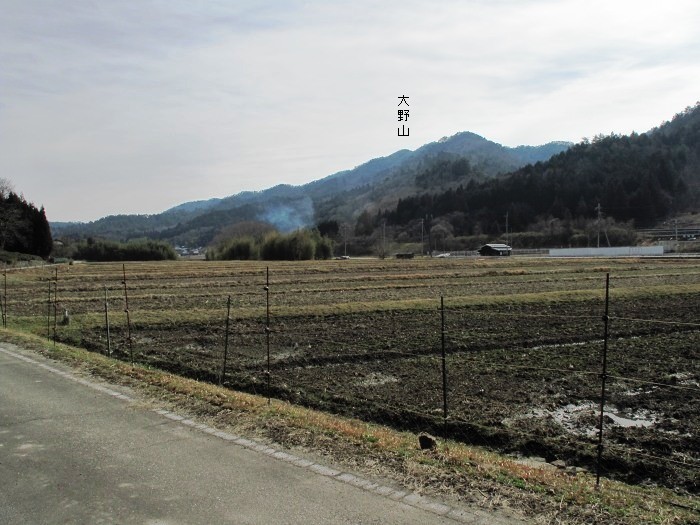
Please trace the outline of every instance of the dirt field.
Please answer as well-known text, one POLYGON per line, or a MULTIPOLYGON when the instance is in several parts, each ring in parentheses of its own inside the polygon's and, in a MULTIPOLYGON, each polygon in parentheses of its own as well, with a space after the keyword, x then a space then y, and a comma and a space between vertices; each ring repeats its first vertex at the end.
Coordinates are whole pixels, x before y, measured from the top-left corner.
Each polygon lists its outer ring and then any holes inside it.
POLYGON ((106 353, 105 290, 107 286, 111 347, 117 357, 135 359, 177 373, 211 381, 220 379, 224 349, 227 297, 232 301, 225 385, 404 428, 424 430, 528 457, 562 460, 570 467, 595 469, 602 381, 603 322, 606 272, 611 280, 602 474, 639 483, 656 483, 696 493, 700 484, 700 259, 648 259, 568 260, 511 258, 494 260, 469 258, 398 261, 360 260, 269 264, 269 290, 265 290, 267 264, 188 262, 125 265, 133 346, 128 346, 122 264, 58 266, 58 282, 49 305, 49 283, 55 279, 55 268, 7 271, 8 323, 53 337, 55 296, 57 339, 106 353), (60 325, 65 309, 70 315, 69 325, 60 325), (444 297, 444 330, 439 298, 444 297), (270 330, 266 332, 268 291, 270 330))

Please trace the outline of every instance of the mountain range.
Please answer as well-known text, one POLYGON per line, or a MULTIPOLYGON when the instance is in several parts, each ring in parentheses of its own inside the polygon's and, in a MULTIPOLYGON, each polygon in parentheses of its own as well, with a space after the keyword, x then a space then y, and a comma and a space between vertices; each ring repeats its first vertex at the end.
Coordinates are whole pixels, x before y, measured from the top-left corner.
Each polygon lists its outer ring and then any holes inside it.
POLYGON ((504 231, 547 232, 556 244, 590 243, 590 230, 603 216, 630 232, 636 227, 652 227, 681 214, 698 214, 700 199, 700 103, 675 115, 671 120, 643 133, 600 135, 575 145, 564 142, 508 148, 466 131, 425 145, 415 151, 401 150, 301 186, 279 185, 260 192, 244 192, 224 198, 184 203, 157 215, 115 215, 89 223, 51 223, 53 235, 58 238, 102 238, 122 241, 145 237, 188 246, 204 246, 228 236, 274 227, 283 232, 314 225, 337 236, 342 229, 344 238, 351 229, 366 252, 382 225, 389 226, 398 242, 415 242, 424 226, 457 245, 465 245, 467 237, 499 238, 504 231))
POLYGON ((54 238, 69 237, 75 238, 96 237, 123 241, 134 238, 149 237, 192 246, 206 245, 223 229, 238 222, 251 221, 268 222, 282 232, 313 225, 331 219, 343 222, 354 222, 362 211, 375 213, 380 209, 395 206, 399 199, 427 190, 444 191, 473 180, 480 181, 510 172, 528 164, 541 162, 568 149, 573 144, 566 142, 554 142, 540 146, 505 147, 471 132, 463 132, 425 145, 413 151, 404 149, 387 156, 373 159, 352 169, 339 172, 300 186, 280 185, 258 192, 242 192, 228 197, 183 203, 159 214, 149 215, 116 215, 85 223, 51 223, 54 238), (448 174, 442 168, 448 164, 450 169, 448 174))

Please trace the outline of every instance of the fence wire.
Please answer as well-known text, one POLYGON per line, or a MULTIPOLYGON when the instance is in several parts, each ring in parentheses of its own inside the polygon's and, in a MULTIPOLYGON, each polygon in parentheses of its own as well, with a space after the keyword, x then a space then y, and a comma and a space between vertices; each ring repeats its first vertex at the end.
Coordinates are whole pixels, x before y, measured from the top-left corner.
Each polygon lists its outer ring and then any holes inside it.
MULTIPOLYGON (((34 318, 48 319, 54 311, 72 310, 70 324, 54 328, 57 339, 130 360, 129 332, 133 332, 133 360, 200 379, 413 430, 431 430, 462 441, 473 441, 509 452, 577 462, 593 467, 599 423, 597 415, 601 380, 602 302, 593 300, 566 303, 572 314, 553 304, 534 312, 530 304, 451 305, 447 295, 443 312, 436 298, 433 307, 404 310, 346 311, 341 307, 321 315, 295 315, 293 297, 303 297, 306 282, 318 283, 310 297, 337 292, 342 299, 343 288, 323 289, 322 276, 304 281, 289 273, 269 280, 269 328, 266 332, 266 277, 257 273, 233 278, 223 269, 216 271, 221 283, 201 289, 206 279, 197 273, 174 278, 153 270, 120 275, 121 265, 114 265, 114 278, 107 282, 99 271, 89 278, 63 269, 14 275, 0 302, 3 319, 31 326, 34 318), (54 280, 60 283, 60 297, 47 310, 46 285, 54 280), (226 311, 228 296, 236 308, 228 317, 226 311), (128 276, 128 309, 122 284, 128 276), (109 336, 103 322, 105 314, 111 325, 109 336), (447 317, 444 329, 440 325, 440 315, 447 317), (268 336, 270 357, 265 356, 268 336)), ((695 303, 681 305, 678 320, 639 316, 657 311, 652 301, 634 303, 613 299, 612 306, 629 308, 629 316, 619 310, 610 314, 610 370, 604 374, 611 395, 604 407, 604 453, 599 468, 607 476, 627 478, 632 464, 620 458, 632 457, 655 462, 662 483, 692 486, 700 464, 700 449, 681 432, 700 424, 687 407, 700 402, 697 343, 700 323, 693 321, 695 303), (648 425, 623 427, 615 421, 645 419, 654 420, 648 425), (663 443, 656 444, 650 434, 658 424, 664 424, 663 443), (669 343, 666 362, 658 362, 657 346, 669 343), (679 475, 658 464, 670 464, 692 472, 679 475), (678 397, 661 398, 656 389, 679 393, 678 397), (627 382, 653 391, 628 391, 627 382), (685 454, 690 460, 682 461, 672 454, 685 454)), ((375 285, 364 288, 373 292, 383 288, 375 285)), ((380 283, 381 275, 371 275, 372 281, 380 283)))

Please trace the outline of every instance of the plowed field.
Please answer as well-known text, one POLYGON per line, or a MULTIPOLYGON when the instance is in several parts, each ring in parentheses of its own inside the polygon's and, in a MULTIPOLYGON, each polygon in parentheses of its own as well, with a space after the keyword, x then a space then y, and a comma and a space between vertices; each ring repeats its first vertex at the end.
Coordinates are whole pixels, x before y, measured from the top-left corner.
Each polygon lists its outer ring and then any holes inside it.
POLYGON ((609 332, 603 430, 602 474, 642 483, 657 483, 697 493, 700 472, 700 259, 627 259, 563 260, 513 257, 506 259, 351 260, 301 263, 180 262, 156 264, 79 264, 58 267, 57 286, 55 267, 7 271, 8 324, 53 337, 55 308, 57 339, 102 352, 108 352, 105 305, 110 323, 110 348, 116 357, 147 363, 179 374, 216 382, 221 380, 228 296, 231 306, 224 384, 228 386, 404 428, 425 430, 516 454, 563 460, 572 467, 595 469, 599 435, 606 273, 610 274, 609 332), (129 345, 124 296, 123 270, 125 269, 132 337, 129 345), (69 324, 60 324, 67 309, 69 324))

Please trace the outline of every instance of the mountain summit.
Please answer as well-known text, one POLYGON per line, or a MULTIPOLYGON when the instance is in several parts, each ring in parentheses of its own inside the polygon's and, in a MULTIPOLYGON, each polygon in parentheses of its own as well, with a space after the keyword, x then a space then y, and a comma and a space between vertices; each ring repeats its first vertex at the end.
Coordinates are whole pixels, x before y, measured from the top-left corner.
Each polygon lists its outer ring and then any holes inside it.
POLYGON ((505 147, 471 132, 462 132, 425 145, 414 151, 400 150, 388 156, 373 159, 352 169, 342 171, 300 186, 280 185, 258 192, 244 192, 224 198, 184 203, 156 215, 123 215, 106 217, 90 223, 51 223, 55 236, 96 236, 120 240, 138 237, 155 237, 182 244, 201 245, 209 243, 218 232, 236 222, 259 221, 268 222, 283 232, 310 225, 325 219, 353 220, 364 210, 375 210, 379 206, 394 205, 398 199, 425 188, 441 190, 474 178, 488 178, 514 170, 527 164, 545 160, 571 146, 565 142, 555 142, 540 146, 505 147), (447 177, 438 173, 441 163, 463 158, 460 170, 447 177), (425 176, 432 169, 436 174, 425 176))

